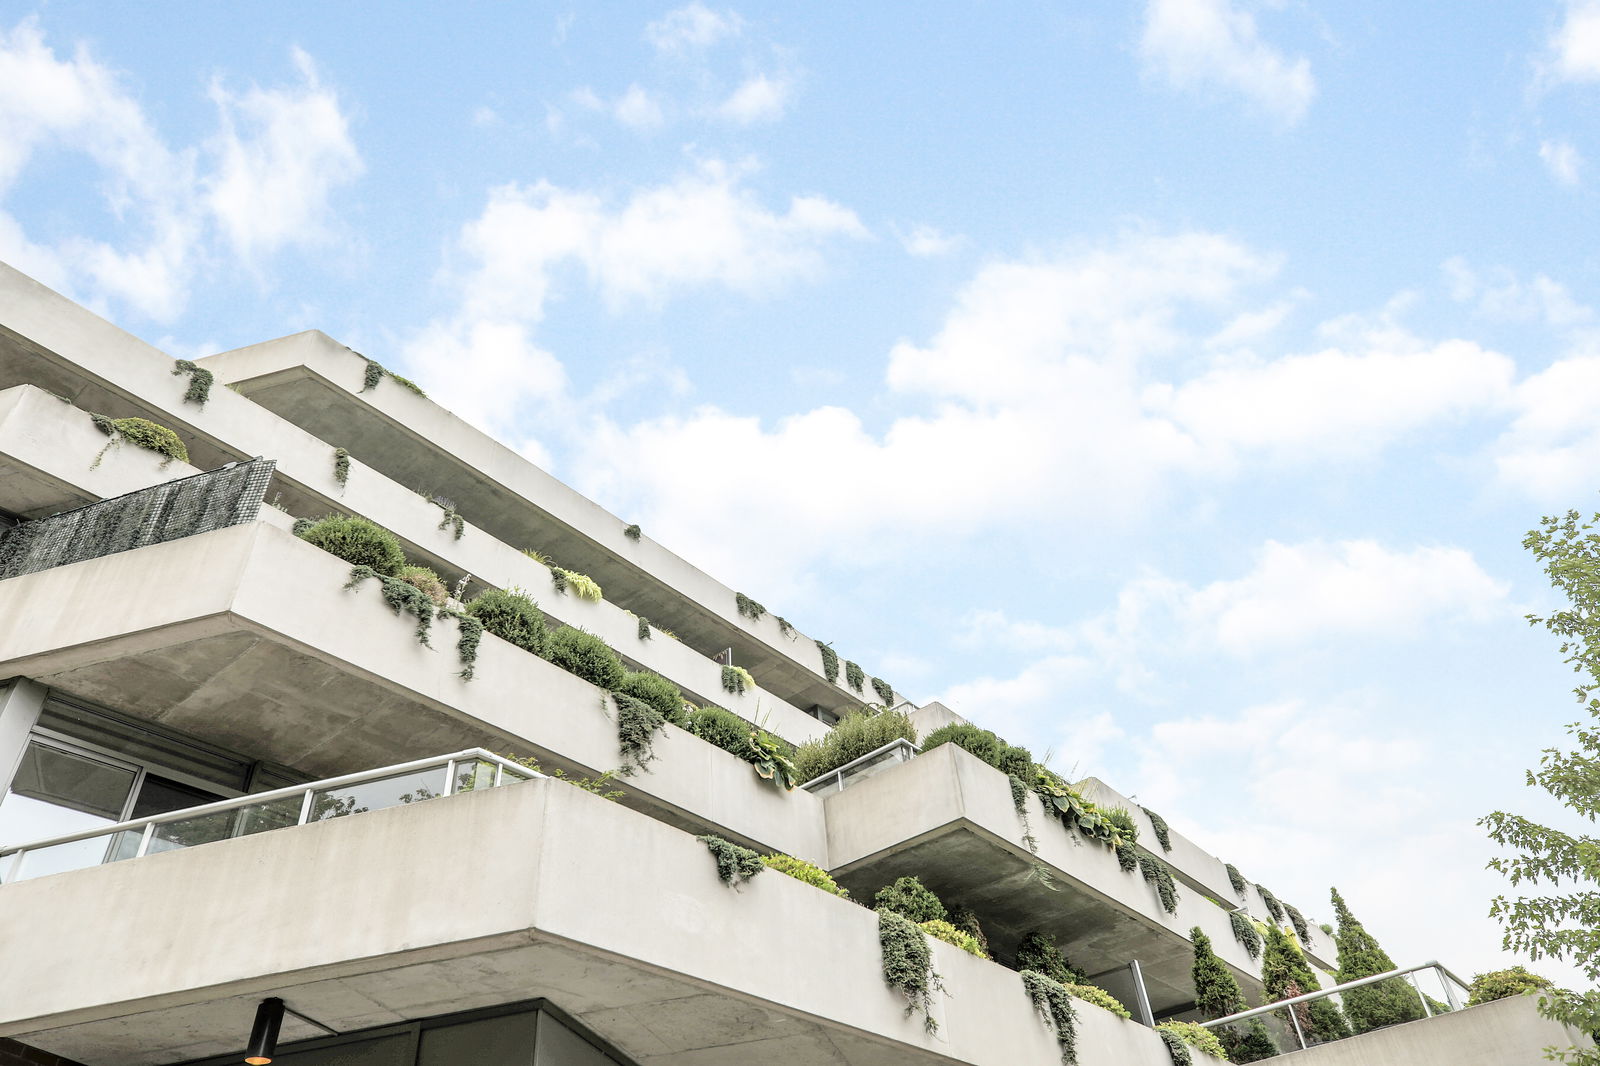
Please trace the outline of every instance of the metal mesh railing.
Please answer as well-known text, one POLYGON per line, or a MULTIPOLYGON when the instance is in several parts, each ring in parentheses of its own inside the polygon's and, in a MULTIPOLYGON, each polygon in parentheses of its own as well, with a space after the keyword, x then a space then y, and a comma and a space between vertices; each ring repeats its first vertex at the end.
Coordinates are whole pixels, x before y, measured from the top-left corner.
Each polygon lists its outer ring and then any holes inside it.
POLYGON ((0 579, 10 578, 252 521, 256 518, 275 467, 275 460, 256 458, 86 505, 46 518, 23 523, 0 534, 0 579))

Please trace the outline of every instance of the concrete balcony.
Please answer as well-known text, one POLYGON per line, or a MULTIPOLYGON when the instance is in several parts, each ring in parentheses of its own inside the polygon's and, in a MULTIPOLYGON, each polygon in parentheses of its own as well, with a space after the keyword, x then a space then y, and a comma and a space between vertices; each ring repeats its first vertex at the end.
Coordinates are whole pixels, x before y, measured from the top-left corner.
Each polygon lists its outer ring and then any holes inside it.
MULTIPOLYGON (((542 546, 567 566, 593 575, 619 602, 677 632, 689 646, 713 654, 729 646, 769 694, 772 731, 796 742, 816 733, 816 723, 796 709, 818 704, 833 712, 860 704, 862 698, 822 679, 820 656, 812 641, 779 635, 773 617, 751 625, 736 615, 733 592, 652 542, 626 540, 620 521, 506 450, 501 450, 562 501, 562 516, 509 529, 510 547, 470 524, 462 538, 437 528, 443 512, 415 491, 356 460, 344 485, 333 478, 333 448, 342 445, 343 433, 323 440, 230 389, 216 386, 204 407, 182 401, 187 380, 173 375, 171 358, 4 264, 0 264, 0 389, 19 384, 33 384, 68 398, 78 407, 119 417, 144 416, 176 430, 184 439, 195 467, 206 469, 261 454, 278 462, 274 489, 293 513, 312 516, 336 510, 361 514, 397 533, 414 559, 447 574, 469 573, 497 583, 525 584, 539 594, 549 587, 548 573, 520 555, 520 548, 542 546), (592 547, 567 556, 558 535, 592 547), (570 524, 599 523, 593 531, 570 524)), ((417 402, 404 416, 459 424, 435 406, 392 384, 377 391, 387 403, 417 402)), ((489 440, 480 434, 474 458, 496 466, 489 440)), ((699 692, 705 684, 684 680, 683 684, 699 692)), ((436 485, 436 492, 453 493, 451 485, 436 485)))
MULTIPOLYGON (((267 522, 256 522, 31 574, 3 582, 7 600, 30 604, 27 611, 0 612, 0 676, 27 676, 51 687, 316 776, 330 776, 468 747, 535 755, 550 768, 588 775, 619 766, 621 756, 611 701, 595 686, 485 633, 473 682, 460 680, 453 622, 435 623, 431 650, 416 643, 413 619, 393 615, 372 586, 343 592, 349 566, 267 522)), ((671 725, 655 741, 659 757, 646 771, 626 780, 628 803, 677 825, 826 863, 826 838, 819 798, 800 790, 788 794, 756 776, 749 764, 671 725)))
POLYGON ((1168 915, 1139 872, 1122 872, 1113 852, 1046 817, 1037 797, 1027 796, 1030 824, 1038 846, 1038 856, 1029 853, 1006 776, 959 747, 948 743, 825 798, 832 875, 859 898, 869 898, 877 889, 903 875, 914 875, 946 901, 965 903, 982 916, 992 945, 1004 957, 1027 932, 1037 928, 1060 943, 1073 963, 1090 975, 1108 972, 1138 959, 1155 1013, 1182 1011, 1193 1002, 1191 929, 1197 925, 1210 936, 1218 956, 1231 967, 1252 1002, 1260 1001, 1260 970, 1234 938, 1226 911, 1181 885, 1176 915, 1168 915), (1041 863, 1055 888, 1043 884, 1032 867, 1041 863))
MULTIPOLYGON (((679 831, 547 778, 457 795, 0 886, 0 933, 8 963, 0 972, 0 1034, 93 1066, 140 1066, 238 1052, 258 998, 277 995, 339 1032, 534 998, 545 998, 628 1056, 648 1066, 689 1066, 780 1061, 795 1066, 969 1063, 981 1066, 1055 1066, 1060 1051, 1036 1015, 1017 975, 937 941, 931 947, 947 991, 934 1002, 939 1031, 930 1036, 882 978, 876 916, 861 907, 769 870, 735 892, 720 883, 704 846, 679 831)), ((1079 1004, 1079 1061, 1124 1066, 1170 1066, 1157 1034, 1085 1004, 1079 1004)), ((318 1034, 292 1017, 284 1027, 285 1042, 318 1034)))

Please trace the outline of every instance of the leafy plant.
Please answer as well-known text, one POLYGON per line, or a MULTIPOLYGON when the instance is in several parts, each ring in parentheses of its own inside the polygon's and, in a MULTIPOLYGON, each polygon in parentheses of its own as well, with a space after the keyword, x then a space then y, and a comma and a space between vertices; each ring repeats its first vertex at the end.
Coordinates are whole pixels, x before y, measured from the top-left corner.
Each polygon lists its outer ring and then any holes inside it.
POLYGON ((1131 1013, 1121 1002, 1108 992, 1094 985, 1079 983, 1064 985, 1070 995, 1075 998, 1102 1008, 1126 1020, 1131 1020, 1131 1013))
MULTIPOLYGON (((1415 990, 1400 977, 1375 984, 1348 990, 1341 994, 1346 1015, 1354 1032, 1360 1034, 1390 1025, 1421 1019, 1424 1015, 1423 1006, 1415 990)), ((1336 943, 1338 948, 1338 983, 1344 983, 1395 969, 1393 961, 1350 911, 1335 888, 1331 896, 1337 923, 1336 943)))
POLYGON ((1231 885, 1236 893, 1242 897, 1247 897, 1247 881, 1236 867, 1232 864, 1224 864, 1231 885))
POLYGON ((1234 936, 1243 947, 1249 957, 1254 960, 1260 956, 1262 944, 1261 935, 1255 924, 1247 914, 1240 910, 1233 910, 1228 913, 1234 936))
POLYGON ((1020 942, 1016 951, 1016 968, 1020 971, 1031 971, 1039 973, 1062 985, 1086 983, 1084 975, 1072 965, 1063 952, 1048 938, 1036 929, 1026 934, 1020 942))
POLYGON ((569 590, 580 599, 592 602, 599 602, 603 597, 602 589, 598 584, 586 575, 565 569, 551 567, 552 577, 558 593, 564 593, 569 590))
POLYGON ((883 706, 888 707, 895 703, 893 687, 878 677, 871 677, 870 683, 883 706))
POLYGON ((623 683, 627 672, 618 655, 598 636, 576 627, 562 626, 550 635, 545 644, 544 657, 555 665, 606 690, 613 690, 623 683))
POLYGON ((892 883, 880 889, 874 897, 874 908, 880 911, 890 911, 918 924, 931 921, 945 921, 948 917, 946 909, 936 895, 913 876, 902 876, 892 883))
MULTIPOLYGON (((523 548, 522 554, 539 564, 548 568, 553 569, 553 562, 551 557, 533 548, 523 548)), ((560 585, 564 590, 564 580, 560 585)))
POLYGON ((1102 817, 1122 839, 1125 843, 1136 843, 1138 838, 1138 826, 1130 811, 1122 806, 1114 808, 1101 808, 1102 817))
POLYGON ((774 853, 762 857, 763 863, 768 867, 842 898, 849 898, 849 892, 837 884, 825 870, 807 861, 781 853, 774 853))
POLYGON ((763 605, 741 593, 736 593, 736 608, 739 615, 754 621, 758 621, 768 612, 763 605))
MULTIPOLYGON (((1210 1030, 1195 1022, 1167 1021, 1157 1025, 1156 1030, 1168 1044, 1169 1052, 1173 1051, 1175 1040, 1179 1042, 1178 1047, 1191 1046, 1203 1053, 1227 1062, 1227 1055, 1216 1035, 1210 1030)), ((1184 1057, 1181 1061, 1176 1052, 1172 1053, 1174 1066, 1190 1062, 1186 1048, 1183 1052, 1184 1057)))
POLYGON ((344 486, 348 481, 350 466, 350 454, 344 447, 335 447, 333 454, 333 476, 337 483, 344 486))
POLYGON ((642 533, 641 527, 637 524, 630 524, 624 528, 623 533, 626 538, 635 542, 641 541, 642 533))
POLYGON ((914 740, 917 732, 905 712, 886 711, 847 713, 835 727, 816 739, 803 743, 797 750, 794 757, 797 772, 802 782, 808 782, 869 753, 897 739, 914 740))
POLYGON ((429 568, 415 565, 401 566, 396 575, 398 579, 414 586, 427 596, 436 608, 445 606, 448 599, 448 590, 437 574, 429 568))
POLYGON ((645 701, 620 692, 612 692, 612 698, 618 711, 618 734, 622 757, 621 774, 629 777, 636 771, 645 769, 654 758, 653 743, 656 733, 664 727, 667 719, 656 707, 645 701))
POLYGON ((533 757, 522 757, 507 753, 499 753, 503 756, 535 772, 596 795, 610 801, 615 802, 627 795, 624 790, 610 787, 617 772, 608 770, 595 777, 572 778, 567 775, 564 770, 558 768, 552 772, 545 773, 533 757))
POLYGON ((683 717, 683 697, 678 687, 659 675, 649 672, 628 672, 616 688, 617 692, 649 704, 666 721, 676 722, 683 717))
POLYGON ((1039 972, 1024 969, 1020 975, 1026 992, 1040 1017, 1052 1029, 1061 1052, 1061 1062, 1066 1066, 1077 1066, 1076 1044, 1076 1013, 1071 1003, 1072 995, 1064 985, 1039 972))
MULTIPOLYGON (((134 417, 114 419, 99 414, 89 413, 94 425, 113 440, 107 444, 108 448, 120 441, 125 440, 137 446, 165 456, 168 461, 188 462, 189 457, 184 443, 173 430, 144 418, 134 417)), ((107 449, 102 449, 90 467, 98 467, 107 449)))
POLYGON ((761 729, 756 729, 749 735, 749 745, 753 753, 749 760, 759 777, 768 780, 774 780, 787 791, 792 791, 798 783, 797 773, 794 764, 786 752, 787 743, 761 729))
POLYGON ((543 655, 548 637, 545 617, 532 599, 515 588, 503 590, 491 587, 485 589, 463 608, 465 613, 479 622, 487 631, 516 646, 537 655, 543 655))
POLYGON ((865 674, 863 669, 856 663, 847 660, 845 664, 846 679, 849 687, 858 693, 864 693, 865 674))
POLYGON ((1069 787, 1061 777, 1044 767, 1036 766, 1033 786, 1035 794, 1039 796, 1047 811, 1056 817, 1067 827, 1076 829, 1093 839, 1108 846, 1114 846, 1120 838, 1110 822, 1106 820, 1098 807, 1069 787))
POLYGON ((958 929, 947 921, 936 919, 919 923, 920 928, 928 935, 957 947, 976 957, 988 959, 988 953, 973 935, 958 929))
POLYGON ((194 402, 203 408, 209 398, 210 390, 214 382, 214 373, 208 369, 200 367, 193 361, 185 359, 177 359, 171 374, 175 376, 188 374, 189 382, 183 398, 184 402, 194 402))
POLYGON ((1178 897, 1177 889, 1169 866, 1162 860, 1147 854, 1139 854, 1138 859, 1140 871, 1145 881, 1154 885, 1163 908, 1168 914, 1176 914, 1178 897))
POLYGON ((731 665, 722 666, 721 675, 722 686, 726 692, 738 695, 755 688, 755 682, 751 674, 745 668, 731 665))
POLYGON ((1169 853, 1173 850, 1170 840, 1170 827, 1164 818, 1147 807, 1141 807, 1151 823, 1157 839, 1161 846, 1163 851, 1169 853))
POLYGON ((695 837, 707 847, 715 861, 719 878, 730 887, 738 888, 741 884, 753 878, 766 868, 758 852, 732 843, 718 836, 708 834, 695 837))
MULTIPOLYGON (((1262 963, 1262 981, 1268 1001, 1278 1001, 1321 990, 1321 986, 1294 940, 1279 926, 1267 926, 1262 963)), ((1291 1006, 1302 1032, 1317 1042, 1326 1042, 1351 1036, 1351 1029, 1344 1015, 1332 999, 1325 998, 1291 1006)))
POLYGON ((894 912, 878 909, 878 917, 883 976, 887 984, 899 991, 907 1000, 906 1016, 918 1011, 923 1014, 925 1031, 931 1034, 937 1031, 937 1023, 930 1013, 932 993, 938 986, 938 980, 932 969, 932 955, 924 932, 919 925, 894 912))
POLYGON ((836 683, 839 675, 839 658, 836 652, 828 645, 819 640, 815 642, 821 656, 825 678, 830 683, 836 683))
POLYGON ((363 581, 375 578, 380 580, 383 599, 397 614, 408 613, 416 618, 416 638, 422 646, 431 647, 429 636, 435 608, 430 599, 417 587, 392 577, 379 574, 370 567, 357 565, 351 571, 344 589, 348 591, 357 588, 363 581))
POLYGON ((407 561, 395 535, 365 518, 343 515, 331 515, 296 528, 296 536, 356 566, 369 568, 379 576, 395 577, 407 561))
POLYGON ((1533 974, 1518 964, 1507 969, 1475 975, 1469 987, 1468 1007, 1500 999, 1541 991, 1552 987, 1552 982, 1546 978, 1533 974))

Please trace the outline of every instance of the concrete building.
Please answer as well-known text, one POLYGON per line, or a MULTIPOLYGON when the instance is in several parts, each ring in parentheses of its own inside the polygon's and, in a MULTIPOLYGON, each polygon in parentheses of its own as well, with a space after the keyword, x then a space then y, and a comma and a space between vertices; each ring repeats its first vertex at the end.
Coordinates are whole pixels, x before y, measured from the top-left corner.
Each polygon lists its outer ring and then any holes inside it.
MULTIPOLYGON (((0 1064, 242 1062, 256 1020, 283 1007, 274 1060, 287 1063, 785 1064, 1044 1064, 1062 1061, 1066 1036, 1012 966, 1027 934, 1040 932, 1132 1017, 1077 998, 1071 1043, 1083 1064, 1166 1066, 1181 1056, 1152 1024, 1195 1017, 1191 930, 1202 930, 1252 1006, 1264 999, 1259 962, 1238 925, 1292 924, 1307 960, 1330 986, 1338 955, 1330 936, 1103 781, 1062 782, 1065 814, 963 746, 894 742, 787 791, 763 753, 828 738, 841 718, 884 704, 909 717, 916 739, 960 719, 936 702, 921 707, 560 482, 345 346, 313 331, 182 364, 13 270, 0 272, 0 599, 0 1064), (692 706, 719 705, 746 722, 719 744, 699 718, 648 721, 640 753, 640 706, 477 626, 461 604, 487 589, 529 590, 551 622, 596 634, 630 670, 660 675, 692 706), (886 977, 884 929, 865 900, 905 875, 976 916, 992 959, 935 936, 925 940, 939 985, 919 1013, 886 977), (412 616, 399 581, 352 582, 352 564, 297 536, 309 519, 359 515, 393 533, 408 560, 436 572, 453 593, 412 616), (730 887, 704 837, 813 864, 849 891, 847 899, 774 869, 730 887), (646 764, 606 785, 617 799, 572 786, 633 762, 646 764), (174 433, 182 449, 152 450, 148 429, 138 418, 174 433), (1127 811, 1119 836, 1082 812, 1127 811)), ((1484 1006, 1298 1053, 1304 1062, 1530 1062, 1563 1037, 1521 1003, 1484 1006)))

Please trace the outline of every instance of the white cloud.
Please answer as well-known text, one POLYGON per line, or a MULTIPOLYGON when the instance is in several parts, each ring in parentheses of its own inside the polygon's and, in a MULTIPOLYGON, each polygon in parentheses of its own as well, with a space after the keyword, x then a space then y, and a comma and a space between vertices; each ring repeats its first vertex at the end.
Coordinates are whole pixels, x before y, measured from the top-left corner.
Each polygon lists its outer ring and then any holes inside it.
POLYGON ((1493 321, 1506 322, 1542 322, 1558 329, 1566 330, 1587 324, 1595 318, 1592 309, 1578 302, 1565 286, 1541 273, 1526 283, 1510 270, 1498 269, 1483 273, 1474 268, 1462 257, 1452 257, 1442 265, 1452 299, 1471 306, 1474 314, 1493 321))
POLYGON ((715 114, 722 119, 741 125, 748 125, 760 122, 774 121, 782 117, 791 94, 791 84, 787 79, 769 77, 764 74, 757 74, 743 81, 715 110, 715 114))
POLYGON ((742 32, 743 21, 735 11, 716 12, 697 1, 672 11, 646 27, 645 38, 658 50, 665 53, 679 53, 705 49, 742 32))
POLYGON ((943 256, 955 250, 961 244, 961 237, 944 234, 933 226, 926 224, 917 224, 909 232, 899 234, 902 245, 909 255, 921 258, 929 258, 943 256))
POLYGON ((1600 80, 1600 0, 1566 0, 1563 18, 1548 41, 1549 57, 1546 65, 1547 73, 1557 80, 1580 83, 1600 80))
POLYGON ((1239 94, 1259 109, 1289 125, 1297 124, 1304 116, 1316 92, 1309 61, 1303 57, 1291 59, 1262 39, 1253 16, 1232 0, 1148 0, 1139 48, 1145 72, 1183 90, 1221 90, 1239 94))
POLYGON ((1540 143, 1539 157, 1555 180, 1566 186, 1575 186, 1580 183, 1583 161, 1576 147, 1566 140, 1545 140, 1540 143))
POLYGON ((636 84, 631 86, 614 104, 612 110, 617 120, 626 126, 640 130, 647 130, 657 128, 663 124, 664 118, 661 106, 646 90, 636 84))
POLYGON ((1593 414, 1600 406, 1600 355, 1581 354, 1560 360, 1519 384, 1514 393, 1515 418, 1493 447, 1501 483, 1544 503, 1575 505, 1600 483, 1600 424, 1593 414))

